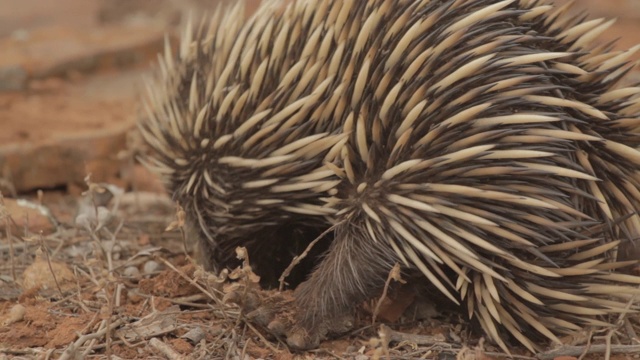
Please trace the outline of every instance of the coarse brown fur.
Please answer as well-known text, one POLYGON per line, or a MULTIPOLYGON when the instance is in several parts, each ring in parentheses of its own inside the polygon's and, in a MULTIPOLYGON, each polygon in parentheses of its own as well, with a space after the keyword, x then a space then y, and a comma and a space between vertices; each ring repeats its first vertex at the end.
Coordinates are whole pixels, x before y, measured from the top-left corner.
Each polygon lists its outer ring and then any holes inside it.
MULTIPOLYGON (((394 263, 401 263, 407 271, 418 271, 452 301, 463 304, 491 338, 507 350, 503 334, 508 333, 531 350, 539 349, 536 338, 542 336, 559 343, 558 336, 589 326, 607 326, 606 315, 625 312, 640 279, 614 271, 634 262, 615 259, 619 245, 634 242, 640 233, 640 151, 640 88, 617 86, 633 65, 625 62, 637 49, 615 52, 610 45, 592 45, 592 40, 611 23, 567 14, 567 7, 558 8, 543 0, 372 0, 368 1, 298 0, 284 7, 270 1, 242 26, 239 8, 216 17, 209 29, 186 30, 178 61, 166 55, 158 85, 152 86, 148 120, 141 123, 143 134, 156 153, 148 162, 156 167, 187 212, 194 238, 198 238, 205 266, 210 270, 232 265, 234 247, 247 246, 260 275, 268 275, 269 262, 286 248, 292 258, 322 231, 336 225, 323 256, 313 256, 317 267, 295 291, 299 312, 296 327, 287 334, 292 347, 312 347, 359 302, 377 295, 394 263)), ((291 259, 281 259, 279 270, 291 259)))

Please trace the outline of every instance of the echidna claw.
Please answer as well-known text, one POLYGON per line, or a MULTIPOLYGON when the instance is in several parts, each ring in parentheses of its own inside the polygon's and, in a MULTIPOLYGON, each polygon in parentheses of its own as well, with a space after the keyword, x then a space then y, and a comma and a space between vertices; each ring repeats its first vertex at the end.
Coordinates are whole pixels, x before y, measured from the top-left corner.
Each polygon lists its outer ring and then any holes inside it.
POLYGON ((248 321, 266 330, 275 338, 284 339, 289 347, 293 350, 305 350, 317 348, 321 341, 332 335, 342 334, 353 327, 353 320, 351 316, 337 316, 324 318, 319 322, 312 325, 302 325, 306 323, 301 321, 310 309, 302 309, 297 305, 291 292, 275 293, 270 294, 265 291, 247 291, 238 287, 225 295, 226 301, 239 305, 248 321))
POLYGON ((310 333, 304 328, 297 327, 291 330, 287 337, 287 344, 290 348, 300 350, 310 349, 318 347, 320 342, 321 338, 320 334, 314 332, 310 333))
POLYGON ((270 321, 266 328, 270 331, 270 332, 279 337, 284 337, 288 334, 286 334, 287 328, 290 328, 290 324, 286 324, 282 321, 278 319, 277 319, 270 321))
POLYGON ((316 348, 319 346, 321 341, 331 336, 343 334, 353 328, 354 321, 351 315, 344 314, 342 315, 328 318, 311 328, 304 327, 298 324, 292 328, 287 334, 287 344, 290 348, 298 350, 304 350, 316 348))
POLYGON ((261 296, 256 289, 247 289, 244 287, 239 287, 228 290, 223 297, 222 300, 223 303, 235 304, 242 308, 244 312, 248 313, 260 308, 262 304, 261 296))

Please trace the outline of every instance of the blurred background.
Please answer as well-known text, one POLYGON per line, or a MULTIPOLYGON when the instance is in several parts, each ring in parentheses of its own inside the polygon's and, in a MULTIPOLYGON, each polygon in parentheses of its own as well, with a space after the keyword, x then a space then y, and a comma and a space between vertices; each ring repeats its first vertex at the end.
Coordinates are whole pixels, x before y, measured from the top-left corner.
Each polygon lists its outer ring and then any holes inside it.
MULTIPOLYGON (((82 190, 85 176, 91 172, 93 181, 104 181, 127 187, 136 179, 138 190, 160 190, 159 185, 140 167, 133 163, 137 139, 132 135, 137 114, 142 76, 149 71, 163 42, 165 32, 173 35, 187 12, 202 13, 202 9, 211 9, 223 0, 64 0, 47 1, 37 0, 0 0, 0 191, 8 195, 40 189, 58 189, 75 193, 82 190)), ((603 36, 603 40, 619 39, 618 48, 626 48, 640 43, 640 0, 578 0, 574 6, 575 10, 587 10, 592 18, 608 17, 619 19, 603 36)), ((247 14, 254 10, 259 0, 247 0, 247 14)))

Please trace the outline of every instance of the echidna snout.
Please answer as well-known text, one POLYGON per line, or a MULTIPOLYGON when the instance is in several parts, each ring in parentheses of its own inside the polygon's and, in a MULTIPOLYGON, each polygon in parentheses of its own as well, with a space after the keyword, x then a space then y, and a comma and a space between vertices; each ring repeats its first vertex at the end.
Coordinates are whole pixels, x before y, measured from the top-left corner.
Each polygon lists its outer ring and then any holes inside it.
POLYGON ((240 6, 215 16, 211 24, 185 31, 178 59, 166 55, 156 84, 151 89, 148 120, 141 123, 142 132, 155 153, 148 161, 165 179, 182 203, 211 265, 224 266, 238 244, 249 247, 252 259, 272 259, 274 251, 291 250, 293 229, 302 229, 301 245, 334 225, 333 237, 309 278, 296 289, 297 315, 288 343, 299 348, 313 347, 328 334, 339 330, 337 322, 362 300, 378 296, 390 269, 398 262, 407 271, 418 272, 448 298, 466 308, 469 316, 506 351, 509 336, 533 351, 540 349, 540 337, 559 344, 559 337, 587 326, 606 326, 608 315, 626 312, 640 278, 615 271, 634 262, 616 260, 615 253, 621 243, 634 241, 640 233, 640 151, 640 88, 617 86, 634 65, 626 62, 639 48, 615 52, 610 45, 595 45, 591 41, 611 23, 601 20, 586 21, 544 0, 351 1, 337 0, 294 0, 284 5, 269 0, 243 25, 240 6))

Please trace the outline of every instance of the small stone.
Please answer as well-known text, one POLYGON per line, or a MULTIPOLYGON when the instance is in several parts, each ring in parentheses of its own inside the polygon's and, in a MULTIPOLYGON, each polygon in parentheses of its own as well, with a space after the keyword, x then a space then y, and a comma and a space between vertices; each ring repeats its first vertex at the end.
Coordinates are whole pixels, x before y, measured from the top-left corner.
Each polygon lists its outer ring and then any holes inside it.
POLYGON ((349 345, 346 349, 345 351, 347 354, 351 354, 357 352, 359 348, 353 345, 349 345))
MULTIPOLYGON (((8 214, 18 228, 22 230, 26 228, 35 233, 42 231, 46 233, 51 231, 54 227, 50 219, 33 204, 35 206, 24 206, 27 204, 32 204, 22 200, 10 199, 4 198, 4 206, 8 214)), ((0 220, 0 229, 4 229, 6 223, 0 220)))
POLYGON ((140 272, 138 268, 134 266, 128 266, 123 272, 123 276, 130 278, 139 278, 140 276, 140 272))
POLYGON ((100 242, 103 249, 106 253, 111 253, 112 258, 115 260, 119 260, 121 256, 122 248, 122 246, 118 243, 120 242, 109 240, 108 240, 100 242))
POLYGON ((193 344, 198 344, 201 340, 205 338, 206 334, 202 328, 200 327, 195 327, 184 334, 181 338, 186 339, 193 344))
POLYGON ((146 275, 152 274, 160 269, 160 264, 157 262, 152 260, 145 262, 143 269, 143 273, 146 275))
POLYGON ((2 326, 7 326, 12 324, 23 320, 26 313, 26 309, 23 305, 19 304, 15 304, 9 311, 8 316, 6 320, 2 322, 2 326))
POLYGON ((75 278, 73 273, 69 267, 63 263, 51 261, 37 256, 36 261, 26 268, 23 274, 23 288, 26 290, 36 288, 44 290, 51 289, 57 289, 58 285, 64 291, 74 285, 73 281, 75 278))
POLYGON ((17 29, 11 33, 11 39, 16 40, 14 41, 24 42, 28 40, 29 40, 30 34, 28 30, 22 29, 17 29))

